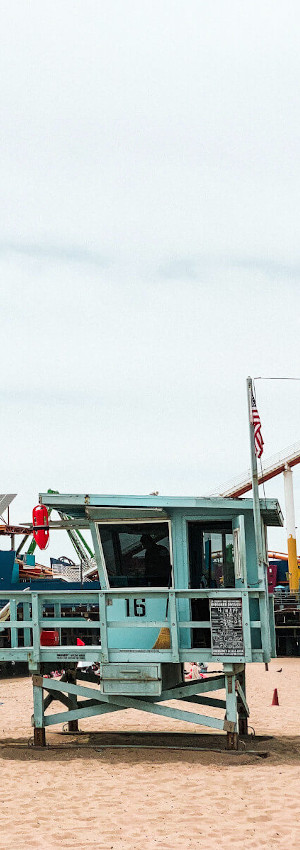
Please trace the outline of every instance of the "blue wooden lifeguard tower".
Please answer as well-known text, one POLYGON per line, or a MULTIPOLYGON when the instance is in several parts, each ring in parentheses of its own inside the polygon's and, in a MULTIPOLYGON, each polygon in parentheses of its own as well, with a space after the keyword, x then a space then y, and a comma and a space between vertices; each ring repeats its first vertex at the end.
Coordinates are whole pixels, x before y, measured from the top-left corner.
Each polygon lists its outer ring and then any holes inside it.
POLYGON ((45 729, 52 724, 68 722, 71 730, 77 730, 80 718, 132 708, 226 731, 228 748, 238 748, 238 735, 247 733, 248 708, 245 685, 245 663, 268 662, 275 653, 275 637, 272 598, 268 597, 266 528, 284 524, 277 500, 262 500, 253 507, 253 499, 187 498, 152 496, 67 495, 40 493, 40 502, 68 516, 70 527, 91 529, 101 588, 73 591, 49 590, 1 593, 10 604, 10 620, 4 623, 11 631, 11 648, 0 650, 0 660, 27 660, 33 675, 34 716, 34 744, 45 745, 45 729), (190 661, 214 663, 223 670, 196 681, 184 681, 183 664, 190 661), (79 638, 83 624, 85 629, 98 630, 98 644, 72 645, 60 636, 76 627, 79 638), (100 680, 80 681, 82 661, 100 663, 100 680), (41 631, 56 630, 60 637, 58 645, 41 645, 41 631), (186 704, 220 709, 220 717, 188 710, 186 704), (48 668, 65 668, 65 676, 59 680, 45 677, 48 668), (63 711, 50 715, 46 709, 54 699, 63 703, 63 711), (225 690, 223 700, 210 694, 221 689, 225 690), (174 707, 172 700, 180 701, 183 708, 174 707))

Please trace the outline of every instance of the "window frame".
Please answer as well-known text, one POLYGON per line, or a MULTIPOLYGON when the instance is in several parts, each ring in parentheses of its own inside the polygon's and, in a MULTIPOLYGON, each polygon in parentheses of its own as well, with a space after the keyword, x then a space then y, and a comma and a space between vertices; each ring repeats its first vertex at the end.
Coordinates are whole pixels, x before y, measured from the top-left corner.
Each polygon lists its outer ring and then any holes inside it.
MULTIPOLYGON (((203 535, 205 532, 209 534, 218 533, 222 535, 231 534, 234 541, 233 530, 233 517, 224 519, 224 517, 220 518, 210 516, 204 518, 186 517, 186 530, 187 552, 188 578, 188 582, 190 587, 191 576, 190 547, 189 527, 191 524, 196 525, 201 525, 203 535)), ((234 560, 234 548, 233 550, 234 585, 236 589, 235 561, 234 560)), ((218 591, 218 588, 206 588, 211 590, 218 591)))
MULTIPOLYGON (((168 527, 169 547, 171 570, 171 577, 170 590, 174 588, 174 572, 173 557, 172 534, 172 525, 171 520, 165 517, 163 518, 142 518, 130 519, 126 518, 102 519, 95 522, 97 540, 101 559, 102 567, 105 577, 107 588, 113 592, 116 588, 111 587, 107 570, 103 548, 101 539, 100 528, 101 525, 124 525, 145 524, 149 523, 151 524, 165 523, 168 527)), ((137 586, 137 590, 141 590, 141 588, 137 586)), ((150 587, 151 591, 156 588, 150 587)), ((126 586, 124 584, 124 591, 126 590, 126 586)), ((145 587, 142 589, 146 590, 149 588, 145 587)), ((123 590, 121 586, 118 590, 123 590)), ((157 589, 162 589, 162 586, 157 589)))

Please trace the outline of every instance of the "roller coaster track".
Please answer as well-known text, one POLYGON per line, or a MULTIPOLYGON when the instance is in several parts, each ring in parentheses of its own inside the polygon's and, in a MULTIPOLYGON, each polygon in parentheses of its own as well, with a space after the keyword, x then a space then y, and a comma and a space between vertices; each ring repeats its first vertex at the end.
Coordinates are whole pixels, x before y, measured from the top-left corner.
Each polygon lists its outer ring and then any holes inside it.
MULTIPOLYGON (((260 472, 258 472, 258 482, 263 483, 271 479, 284 472, 285 466, 292 467, 300 463, 300 442, 289 447, 267 460, 266 463, 260 472)), ((210 496, 219 496, 235 498, 240 497, 253 488, 250 469, 242 475, 234 479, 225 487, 210 494, 210 496)))

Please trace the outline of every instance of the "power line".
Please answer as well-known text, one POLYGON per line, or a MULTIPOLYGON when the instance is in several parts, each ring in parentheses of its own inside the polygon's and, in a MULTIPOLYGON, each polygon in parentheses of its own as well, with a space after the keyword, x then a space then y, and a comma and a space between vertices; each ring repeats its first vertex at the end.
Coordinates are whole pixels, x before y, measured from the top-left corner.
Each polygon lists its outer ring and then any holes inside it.
POLYGON ((300 377, 271 377, 257 376, 252 379, 254 380, 274 380, 279 381, 283 380, 294 381, 300 381, 300 377))

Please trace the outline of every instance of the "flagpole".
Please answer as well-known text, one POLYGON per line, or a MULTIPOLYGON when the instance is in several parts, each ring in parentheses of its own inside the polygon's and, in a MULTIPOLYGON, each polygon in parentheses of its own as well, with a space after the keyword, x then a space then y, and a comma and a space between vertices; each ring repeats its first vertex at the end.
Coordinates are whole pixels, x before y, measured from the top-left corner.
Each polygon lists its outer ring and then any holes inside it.
POLYGON ((258 583, 264 592, 259 599, 259 605, 261 625, 261 632, 263 652, 263 657, 266 664, 270 660, 271 654, 271 645, 270 622, 268 594, 267 573, 265 566, 263 532, 260 506, 258 480, 257 459, 255 450, 254 427, 252 412, 252 403, 253 387, 252 378, 248 375, 247 382, 247 389, 249 420, 250 440, 251 473, 252 477, 253 509, 255 540, 257 562, 258 574, 258 583))
POLYGON ((258 575, 259 583, 264 582, 265 578, 264 573, 264 549, 262 535, 262 526, 260 509, 259 492, 258 480, 257 459, 255 450, 254 429, 252 418, 252 407, 251 400, 253 392, 253 387, 252 378, 248 375, 247 382, 248 412, 249 416, 250 444, 251 470, 252 481, 253 503, 254 527, 257 559, 258 565, 258 575))

